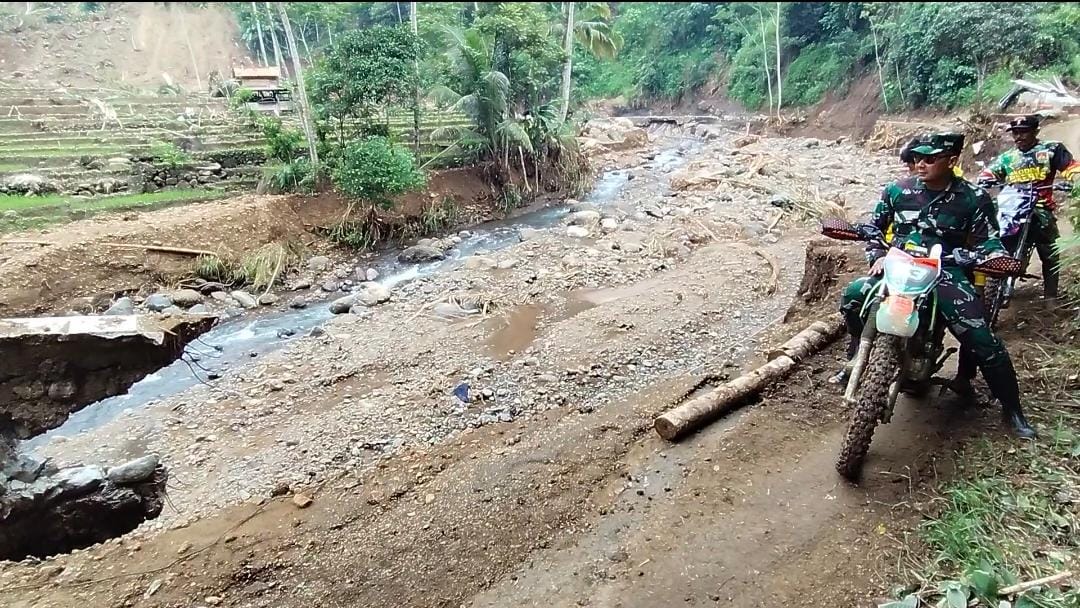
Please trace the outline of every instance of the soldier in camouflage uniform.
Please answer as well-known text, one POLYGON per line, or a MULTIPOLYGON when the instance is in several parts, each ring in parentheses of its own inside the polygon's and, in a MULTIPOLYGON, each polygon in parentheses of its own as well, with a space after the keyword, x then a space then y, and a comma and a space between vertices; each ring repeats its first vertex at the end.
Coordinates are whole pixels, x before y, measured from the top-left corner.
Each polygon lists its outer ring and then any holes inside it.
MULTIPOLYGON (((1016 147, 1005 152, 983 170, 978 179, 979 186, 986 188, 1007 184, 1030 183, 1036 186, 1051 186, 1058 174, 1069 180, 1080 174, 1080 164, 1075 161, 1067 148, 1059 142, 1038 140, 1039 118, 1034 115, 1015 117, 1007 129, 1012 135, 1016 147)), ((1029 236, 1042 263, 1044 298, 1051 299, 1058 297, 1059 260, 1054 244, 1060 235, 1054 213, 1053 193, 1049 188, 1039 191, 1039 200, 1034 211, 1029 236)))
MULTIPOLYGON (((884 232, 892 228, 892 246, 927 251, 937 243, 947 252, 967 248, 970 235, 983 232, 975 251, 983 256, 1001 255, 1004 249, 999 239, 996 216, 992 200, 983 190, 956 176, 953 169, 963 145, 963 136, 955 134, 936 134, 923 137, 913 149, 916 174, 887 185, 873 213, 872 223, 884 232)), ((1021 407, 1017 378, 1011 359, 1001 340, 994 335, 985 321, 982 303, 963 268, 945 267, 937 287, 938 309, 948 328, 980 368, 993 396, 1002 403, 1004 416, 1020 437, 1033 438, 1037 435, 1026 420, 1021 407)), ((867 260, 874 263, 869 276, 858 279, 844 290, 841 307, 851 338, 848 353, 849 359, 855 355, 863 326, 861 312, 866 299, 880 279, 885 251, 877 242, 867 246, 867 260)), ((833 379, 839 383, 846 382, 848 371, 847 367, 833 379)))

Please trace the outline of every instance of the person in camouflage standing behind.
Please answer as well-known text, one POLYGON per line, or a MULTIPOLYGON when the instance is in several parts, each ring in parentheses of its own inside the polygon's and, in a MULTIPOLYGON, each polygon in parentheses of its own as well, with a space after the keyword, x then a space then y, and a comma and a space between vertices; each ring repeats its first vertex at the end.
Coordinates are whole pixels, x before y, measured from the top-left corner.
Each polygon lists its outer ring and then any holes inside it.
MULTIPOLYGON (((873 213, 871 222, 883 232, 893 232, 891 244, 909 251, 926 254, 937 243, 947 252, 966 248, 972 234, 979 237, 975 252, 986 257, 1005 254, 998 235, 996 215, 992 201, 985 191, 956 176, 953 170, 963 146, 963 135, 941 133, 923 136, 912 150, 917 174, 887 184, 873 213)), ((1003 343, 991 330, 985 320, 982 303, 963 268, 946 266, 937 289, 938 309, 948 328, 979 367, 993 396, 1001 402, 1004 416, 1020 438, 1035 438, 1036 433, 1023 414, 1016 374, 1010 357, 1003 343)), ((846 288, 842 297, 841 308, 851 339, 848 351, 849 360, 855 355, 863 327, 862 310, 866 299, 880 281, 886 252, 877 242, 867 246, 867 261, 873 263, 869 276, 858 279, 846 288)), ((851 370, 847 366, 831 381, 844 384, 851 370)))
MULTIPOLYGON (((1039 118, 1033 115, 1016 117, 1007 128, 1012 135, 1016 147, 1003 153, 980 173, 977 183, 984 188, 994 187, 1005 184, 1030 183, 1038 187, 1052 185, 1058 174, 1067 179, 1071 179, 1080 174, 1080 164, 1075 161, 1067 148, 1059 142, 1038 140, 1039 118)), ((1039 200, 1034 211, 1029 236, 1042 263, 1044 299, 1058 298, 1059 260, 1054 244, 1060 235, 1054 213, 1053 191, 1047 188, 1039 191, 1039 200)))

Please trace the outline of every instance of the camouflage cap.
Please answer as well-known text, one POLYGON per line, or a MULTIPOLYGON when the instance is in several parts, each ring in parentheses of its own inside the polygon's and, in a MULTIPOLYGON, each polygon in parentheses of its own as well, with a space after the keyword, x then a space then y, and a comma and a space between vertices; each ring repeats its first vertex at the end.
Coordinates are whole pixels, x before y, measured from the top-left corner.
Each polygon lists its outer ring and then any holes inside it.
POLYGON ((944 132, 927 134, 919 138, 918 142, 914 148, 912 148, 912 152, 922 155, 939 155, 943 154, 952 155, 959 155, 962 151, 964 143, 964 135, 960 133, 944 132))

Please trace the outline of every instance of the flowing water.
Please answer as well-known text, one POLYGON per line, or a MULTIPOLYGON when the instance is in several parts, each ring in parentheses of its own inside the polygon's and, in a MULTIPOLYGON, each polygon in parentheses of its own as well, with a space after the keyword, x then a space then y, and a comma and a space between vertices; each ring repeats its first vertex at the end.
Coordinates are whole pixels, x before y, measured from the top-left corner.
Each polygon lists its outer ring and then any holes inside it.
MULTIPOLYGON (((222 323, 189 345, 184 357, 139 381, 124 394, 99 401, 75 413, 60 427, 26 442, 21 447, 30 451, 57 437, 70 436, 101 426, 124 412, 183 391, 208 378, 217 378, 233 367, 282 347, 295 337, 303 336, 332 317, 326 303, 313 303, 306 309, 286 310, 251 318, 222 323)), ((451 250, 445 260, 421 264, 404 264, 397 260, 398 250, 382 255, 372 266, 380 273, 377 282, 388 288, 457 267, 463 260, 479 251, 493 252, 506 248, 519 241, 519 231, 525 228, 542 229, 558 226, 570 211, 564 203, 524 213, 516 217, 486 223, 476 227, 451 250)), ((615 170, 603 174, 583 201, 601 206, 613 202, 630 180, 627 170, 615 170)), ((646 170, 668 172, 685 162, 686 148, 672 148, 662 152, 643 166, 646 170)))

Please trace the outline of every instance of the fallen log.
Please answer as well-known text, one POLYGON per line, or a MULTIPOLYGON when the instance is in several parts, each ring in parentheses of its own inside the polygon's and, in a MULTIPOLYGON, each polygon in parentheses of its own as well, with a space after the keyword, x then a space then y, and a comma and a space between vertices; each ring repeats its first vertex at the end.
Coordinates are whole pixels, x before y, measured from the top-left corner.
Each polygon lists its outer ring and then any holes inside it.
POLYGON ((698 397, 691 399, 656 418, 653 427, 662 438, 671 441, 740 407, 750 397, 768 385, 790 374, 799 360, 821 349, 839 336, 843 327, 842 318, 837 314, 814 324, 787 342, 778 349, 781 353, 763 365, 698 397))
POLYGON ((772 360, 782 356, 787 356, 796 361, 800 361, 828 345, 835 337, 831 333, 838 322, 842 322, 842 318, 839 314, 835 314, 825 321, 817 321, 781 345, 769 351, 766 356, 767 360, 772 360))

